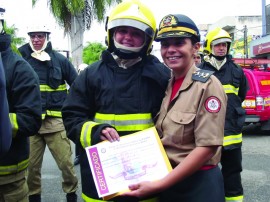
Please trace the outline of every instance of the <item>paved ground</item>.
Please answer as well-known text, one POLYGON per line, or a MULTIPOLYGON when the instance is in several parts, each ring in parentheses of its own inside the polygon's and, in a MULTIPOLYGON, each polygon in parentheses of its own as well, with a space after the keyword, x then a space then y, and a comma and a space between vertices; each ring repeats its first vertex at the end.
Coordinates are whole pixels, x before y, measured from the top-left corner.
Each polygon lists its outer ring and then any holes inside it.
POLYGON ((257 129, 259 128, 251 128, 246 132, 244 134, 243 145, 242 149, 243 157, 243 166, 242 181, 244 189, 245 202, 270 202, 270 191, 269 193, 270 187, 270 131, 266 132, 262 132, 257 129))
MULTIPOLYGON (((64 202, 66 201, 65 194, 62 190, 62 186, 61 181, 62 183, 61 173, 58 169, 57 165, 48 149, 46 149, 43 162, 42 175, 42 202, 64 202)), ((82 202, 81 195, 80 173, 79 169, 79 165, 78 164, 75 168, 79 182, 79 189, 77 193, 78 195, 78 202, 82 202)), ((72 144, 73 151, 75 151, 74 144, 72 144)), ((72 160, 73 163, 74 158, 74 154, 72 160)))
MULTIPOLYGON (((242 178, 245 194, 245 202, 270 202, 270 136, 270 131, 268 135, 267 133, 262 134, 255 128, 251 128, 243 136, 244 140, 243 145, 243 167, 242 178)), ((46 149, 42 171, 42 202, 62 202, 66 201, 65 196, 61 188, 61 174, 58 169, 56 164, 49 151, 46 149)), ((82 202, 81 195, 81 185, 79 182, 78 198, 78 202, 82 202)), ((79 166, 75 166, 76 172, 80 182, 80 175, 79 166)), ((72 143, 73 149, 74 152, 74 146, 72 143)), ((73 155, 72 160, 73 162, 74 157, 73 155)))

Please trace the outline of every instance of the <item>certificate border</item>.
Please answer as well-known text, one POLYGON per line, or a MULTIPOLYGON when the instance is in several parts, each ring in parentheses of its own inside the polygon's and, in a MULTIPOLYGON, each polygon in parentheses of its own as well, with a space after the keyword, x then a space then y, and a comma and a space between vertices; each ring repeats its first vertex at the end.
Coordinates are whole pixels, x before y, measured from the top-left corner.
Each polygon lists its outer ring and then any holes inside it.
MULTIPOLYGON (((87 155, 92 174, 99 196, 103 198, 104 200, 108 200, 123 193, 130 191, 129 189, 126 189, 113 194, 107 195, 105 194, 109 192, 108 186, 107 186, 104 174, 102 171, 102 166, 100 161, 99 160, 97 149, 100 145, 108 141, 106 140, 96 145, 85 148, 87 155)), ((168 173, 172 170, 172 168, 166 153, 159 136, 157 131, 155 127, 150 127, 152 128, 144 129, 146 130, 136 132, 129 135, 123 136, 120 138, 123 139, 128 138, 132 136, 143 135, 143 133, 147 131, 151 131, 154 135, 160 151, 161 152, 161 156, 164 162, 167 169, 168 173)))

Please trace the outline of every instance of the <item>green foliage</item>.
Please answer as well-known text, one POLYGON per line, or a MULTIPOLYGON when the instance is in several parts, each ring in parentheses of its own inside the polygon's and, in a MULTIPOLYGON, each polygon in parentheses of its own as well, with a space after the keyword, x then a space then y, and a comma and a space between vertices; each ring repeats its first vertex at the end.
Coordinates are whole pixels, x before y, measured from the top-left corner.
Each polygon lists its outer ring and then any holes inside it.
POLYGON ((103 44, 96 42, 90 43, 92 42, 88 42, 87 46, 83 48, 83 63, 90 64, 99 60, 101 55, 102 51, 106 49, 107 47, 106 48, 103 44))
MULTIPOLYGON (((84 26, 86 29, 90 29, 92 20, 97 18, 98 22, 102 22, 106 17, 106 8, 114 4, 115 3, 119 3, 123 0, 47 0, 49 8, 59 25, 64 28, 64 33, 69 33, 71 30, 71 22, 72 16, 81 15, 83 16, 83 22, 84 26)), ((38 0, 32 0, 32 6, 34 7, 36 4, 38 0)))
POLYGON ((95 20, 96 18, 98 22, 102 22, 104 19, 105 14, 106 10, 106 8, 111 6, 115 4, 115 3, 117 4, 123 1, 121 0, 92 0, 92 7, 90 4, 91 9, 95 14, 95 20))
POLYGON ((26 39, 22 37, 17 37, 16 34, 16 32, 19 30, 13 25, 10 27, 5 26, 5 29, 6 33, 11 35, 11 47, 13 51, 19 54, 20 54, 17 47, 18 47, 24 44, 26 39))

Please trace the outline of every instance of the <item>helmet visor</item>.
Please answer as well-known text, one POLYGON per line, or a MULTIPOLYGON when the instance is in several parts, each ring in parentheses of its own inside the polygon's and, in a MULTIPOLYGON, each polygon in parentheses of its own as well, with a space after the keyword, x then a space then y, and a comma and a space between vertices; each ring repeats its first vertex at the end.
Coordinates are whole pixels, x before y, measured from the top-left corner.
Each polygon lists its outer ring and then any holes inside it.
POLYGON ((154 30, 150 27, 144 23, 141 22, 136 20, 130 19, 117 19, 108 23, 108 28, 109 30, 116 27, 123 26, 128 26, 133 27, 139 29, 149 36, 151 38, 153 38, 155 34, 154 30))
POLYGON ((212 45, 216 45, 222 43, 230 43, 233 41, 231 39, 227 38, 218 38, 220 39, 213 40, 211 44, 212 45))

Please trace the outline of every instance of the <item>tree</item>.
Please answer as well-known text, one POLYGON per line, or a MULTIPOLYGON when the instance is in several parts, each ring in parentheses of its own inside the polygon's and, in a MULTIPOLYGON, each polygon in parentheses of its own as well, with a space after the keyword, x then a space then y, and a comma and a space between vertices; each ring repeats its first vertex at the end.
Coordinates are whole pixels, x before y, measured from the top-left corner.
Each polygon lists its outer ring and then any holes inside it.
MULTIPOLYGON (((53 15, 60 26, 64 28, 64 34, 68 34, 72 40, 71 41, 71 50, 73 65, 77 66, 82 63, 83 41, 83 34, 86 29, 90 29, 92 21, 95 19, 99 22, 103 22, 106 11, 106 7, 107 8, 115 3, 119 3, 123 0, 48 0, 48 6, 53 15)), ((38 0, 32 0, 32 4, 34 7, 38 0)))
POLYGON ((107 47, 103 46, 103 44, 96 42, 92 43, 90 42, 89 41, 87 45, 83 50, 83 63, 88 64, 92 64, 94 62, 98 61, 100 58, 102 51, 106 49, 106 48, 107 47))
POLYGON ((17 37, 16 32, 18 31, 17 27, 16 29, 14 25, 10 26, 12 27, 7 27, 5 24, 5 29, 6 33, 11 35, 11 47, 13 51, 19 54, 20 54, 17 47, 18 47, 23 44, 24 44, 26 39, 22 37, 17 37))

